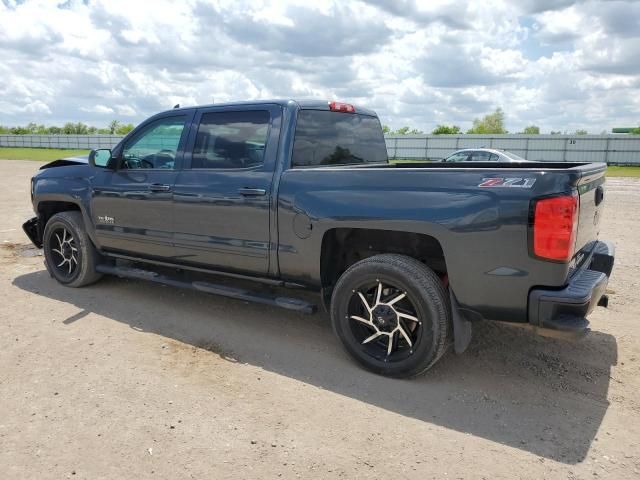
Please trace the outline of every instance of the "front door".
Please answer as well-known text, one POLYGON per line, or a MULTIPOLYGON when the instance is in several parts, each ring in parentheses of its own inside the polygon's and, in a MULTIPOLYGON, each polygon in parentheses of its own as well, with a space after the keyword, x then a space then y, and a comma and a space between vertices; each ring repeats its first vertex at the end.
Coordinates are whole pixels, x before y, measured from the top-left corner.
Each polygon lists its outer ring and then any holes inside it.
POLYGON ((180 167, 188 132, 189 121, 193 113, 180 112, 152 120, 141 127, 114 153, 118 164, 116 170, 104 170, 94 179, 92 202, 92 213, 98 241, 103 249, 124 253, 133 253, 139 256, 168 258, 173 256, 173 190, 177 171, 180 167))
POLYGON ((266 275, 269 269, 270 233, 270 206, 273 173, 277 154, 281 115, 281 107, 274 105, 248 105, 240 107, 214 107, 198 110, 185 154, 185 167, 178 175, 174 189, 175 241, 177 259, 182 262, 220 269, 266 275))

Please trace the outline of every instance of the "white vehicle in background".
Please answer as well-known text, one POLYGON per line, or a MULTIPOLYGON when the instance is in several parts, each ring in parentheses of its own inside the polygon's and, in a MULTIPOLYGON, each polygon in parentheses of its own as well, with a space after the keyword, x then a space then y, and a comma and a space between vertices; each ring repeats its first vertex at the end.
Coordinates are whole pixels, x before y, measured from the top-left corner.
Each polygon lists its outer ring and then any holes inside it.
POLYGON ((464 149, 456 151, 451 155, 443 159, 442 162, 508 162, 526 162, 529 161, 513 153, 503 150, 483 148, 478 148, 474 149, 464 149))

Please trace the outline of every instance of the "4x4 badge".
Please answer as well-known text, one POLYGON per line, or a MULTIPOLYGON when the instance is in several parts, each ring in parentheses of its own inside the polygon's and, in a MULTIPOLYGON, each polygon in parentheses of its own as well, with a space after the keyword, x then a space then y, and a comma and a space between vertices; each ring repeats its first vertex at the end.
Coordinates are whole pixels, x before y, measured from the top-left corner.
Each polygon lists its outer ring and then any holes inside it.
POLYGON ((116 222, 115 221, 114 217, 108 216, 98 215, 98 217, 97 218, 99 223, 109 224, 113 224, 116 222))

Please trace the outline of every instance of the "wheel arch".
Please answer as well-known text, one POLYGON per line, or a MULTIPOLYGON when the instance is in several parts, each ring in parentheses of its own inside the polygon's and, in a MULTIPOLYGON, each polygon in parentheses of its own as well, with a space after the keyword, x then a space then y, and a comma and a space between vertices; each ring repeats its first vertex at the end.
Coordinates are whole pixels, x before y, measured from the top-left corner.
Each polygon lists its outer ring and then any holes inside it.
POLYGON ((409 256, 422 262, 434 271, 444 282, 448 284, 448 270, 444 253, 441 242, 434 236, 423 233, 381 229, 357 228, 346 228, 339 227, 326 230, 322 238, 320 260, 320 277, 325 307, 330 299, 332 290, 339 277, 352 265, 359 261, 372 256, 387 253, 395 253, 409 256))
POLYGON ((88 213, 81 202, 73 198, 43 198, 34 205, 37 214, 38 222, 37 226, 39 239, 42 240, 46 224, 53 216, 59 213, 69 211, 77 211, 81 213, 86 231, 94 245, 97 245, 89 214, 88 213))

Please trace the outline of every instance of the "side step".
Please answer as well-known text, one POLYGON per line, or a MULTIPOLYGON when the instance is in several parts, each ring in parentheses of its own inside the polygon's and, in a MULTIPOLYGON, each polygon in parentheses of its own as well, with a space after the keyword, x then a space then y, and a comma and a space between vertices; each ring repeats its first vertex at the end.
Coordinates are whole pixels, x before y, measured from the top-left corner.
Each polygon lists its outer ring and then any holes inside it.
POLYGON ((234 287, 202 281, 195 281, 191 282, 176 279, 151 271, 130 267, 106 265, 97 265, 95 270, 101 273, 113 275, 121 277, 150 281, 166 285, 195 290, 251 302, 279 307, 295 311, 306 314, 312 314, 316 312, 317 306, 304 300, 288 297, 270 295, 266 293, 254 292, 246 289, 234 287))

